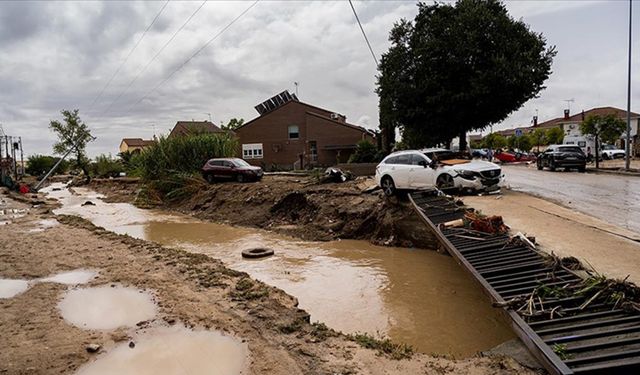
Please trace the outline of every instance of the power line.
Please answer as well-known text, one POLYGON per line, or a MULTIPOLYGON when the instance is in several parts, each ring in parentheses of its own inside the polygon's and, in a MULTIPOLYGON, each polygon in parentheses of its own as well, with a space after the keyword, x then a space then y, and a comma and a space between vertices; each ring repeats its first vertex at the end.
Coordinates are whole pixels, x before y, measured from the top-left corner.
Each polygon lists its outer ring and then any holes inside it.
POLYGON ((361 23, 355 9, 351 0, 349 0, 349 3, 359 26, 363 35, 367 45, 370 51, 376 65, 376 68, 378 65, 378 61, 375 55, 371 45, 369 41, 361 23))
POLYGON ((248 7, 223 28, 215 35, 210 39, 202 46, 197 50, 186 60, 162 81, 157 85, 146 93, 142 98, 135 102, 128 108, 127 113, 138 104, 148 97, 150 94, 159 88, 173 77, 173 75, 183 68, 185 66, 203 50, 220 36, 228 29, 237 21, 256 5, 261 0, 256 0, 248 7))
POLYGON ((169 0, 167 0, 153 19, 151 23, 147 27, 135 45, 134 45, 120 65, 90 105, 89 110, 94 106, 96 102, 100 99, 107 88, 118 74, 129 58, 135 50, 139 45, 147 33, 159 17, 164 10, 168 4, 169 0))
POLYGON ((177 35, 193 18, 202 8, 208 0, 204 0, 201 4, 188 18, 174 33, 154 56, 150 60, 138 73, 129 83, 127 87, 121 92, 119 94, 115 99, 101 114, 101 116, 110 110, 113 106, 132 86, 138 79, 163 51, 173 40, 177 35))

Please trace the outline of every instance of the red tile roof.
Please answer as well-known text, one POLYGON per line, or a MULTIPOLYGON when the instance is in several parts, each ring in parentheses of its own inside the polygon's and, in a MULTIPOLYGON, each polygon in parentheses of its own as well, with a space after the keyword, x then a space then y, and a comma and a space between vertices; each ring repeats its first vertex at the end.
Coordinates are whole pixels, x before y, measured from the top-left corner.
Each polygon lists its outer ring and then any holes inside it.
POLYGON ((125 138, 121 141, 131 147, 144 147, 149 146, 154 144, 156 142, 153 140, 144 140, 140 138, 125 138))
POLYGON ((169 135, 170 137, 173 136, 186 135, 192 133, 198 133, 202 132, 209 133, 220 133, 225 131, 217 126, 211 122, 207 121, 178 121, 174 127, 169 135))

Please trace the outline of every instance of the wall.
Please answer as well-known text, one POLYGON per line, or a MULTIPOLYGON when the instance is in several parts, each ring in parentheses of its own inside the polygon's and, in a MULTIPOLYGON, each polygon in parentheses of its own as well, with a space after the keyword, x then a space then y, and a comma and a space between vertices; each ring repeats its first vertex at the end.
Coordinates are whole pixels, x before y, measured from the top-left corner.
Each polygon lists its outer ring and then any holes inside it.
MULTIPOLYGON (((299 155, 303 154, 305 166, 312 164, 310 152, 309 141, 315 141, 317 145, 318 155, 317 165, 327 166, 336 164, 338 151, 325 149, 327 146, 344 145, 354 145, 365 137, 374 143, 374 138, 356 128, 343 124, 339 121, 330 120, 331 112, 298 102, 290 102, 277 109, 253 120, 236 130, 240 145, 237 156, 242 157, 242 144, 261 143, 263 148, 263 159, 246 159, 250 164, 260 166, 267 169, 274 167, 281 169, 292 169, 295 163, 299 163, 299 155), (299 129, 299 136, 298 140, 288 139, 288 129, 289 125, 297 125, 299 129)), ((339 160, 346 161, 353 150, 341 150, 339 160)))

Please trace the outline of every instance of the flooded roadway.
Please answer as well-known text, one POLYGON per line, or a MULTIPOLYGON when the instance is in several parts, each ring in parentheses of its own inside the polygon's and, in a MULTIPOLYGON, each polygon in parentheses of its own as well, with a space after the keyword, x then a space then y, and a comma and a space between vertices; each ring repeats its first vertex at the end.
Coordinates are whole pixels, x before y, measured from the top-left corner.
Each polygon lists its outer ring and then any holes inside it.
POLYGON ((98 199, 98 195, 83 189, 75 189, 81 195, 70 195, 66 190, 51 192, 51 196, 60 198, 64 206, 55 213, 79 215, 106 229, 194 252, 204 253, 222 260, 231 268, 247 272, 253 277, 281 289, 298 298, 301 307, 311 314, 311 320, 323 322, 330 327, 347 333, 362 332, 387 335, 396 342, 405 342, 426 353, 450 354, 459 357, 467 356, 492 347, 512 338, 512 334, 474 282, 450 257, 429 251, 398 248, 378 247, 364 241, 305 242, 254 229, 241 228, 199 221, 186 216, 151 210, 140 210, 128 204, 106 203, 98 199), (275 256, 257 260, 249 260, 241 258, 241 250, 253 247, 268 247, 275 250, 275 256), (80 206, 89 199, 97 205, 80 206))
POLYGON ((621 175, 569 172, 560 171, 552 172, 547 170, 539 171, 534 166, 515 165, 511 166, 503 166, 507 182, 514 190, 530 193, 556 201, 560 204, 640 234, 640 178, 635 176, 625 176, 621 175))

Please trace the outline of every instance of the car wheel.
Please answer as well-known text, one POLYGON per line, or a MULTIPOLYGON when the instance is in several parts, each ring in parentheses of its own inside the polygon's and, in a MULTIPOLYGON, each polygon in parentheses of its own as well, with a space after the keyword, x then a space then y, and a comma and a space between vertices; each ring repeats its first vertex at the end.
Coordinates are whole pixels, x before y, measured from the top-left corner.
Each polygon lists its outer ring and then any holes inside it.
POLYGON ((556 169, 555 163, 554 162, 550 162, 549 165, 550 172, 551 171, 555 171, 556 169))
POLYGON ((245 181, 245 179, 243 175, 241 174, 237 174, 236 178, 237 182, 241 183, 245 181))
POLYGON ((608 160, 610 159, 609 155, 605 153, 605 154, 602 155, 602 157, 604 160, 608 160))
POLYGON ((582 173, 586 172, 586 166, 584 167, 580 167, 579 166, 578 171, 582 173))
POLYGON ((381 187, 383 191, 386 196, 391 196, 395 195, 396 191, 396 188, 392 178, 388 176, 384 176, 386 177, 383 177, 381 183, 381 187))
POLYGON ((437 179, 436 185, 438 189, 443 190, 447 190, 451 189, 455 187, 455 184, 452 176, 446 173, 440 175, 437 179))
POLYGON ((205 176, 205 180, 210 184, 214 183, 215 181, 215 179, 213 175, 211 174, 206 174, 205 176))
POLYGON ((537 163, 537 169, 539 170, 543 170, 543 166, 541 162, 539 160, 537 163))

